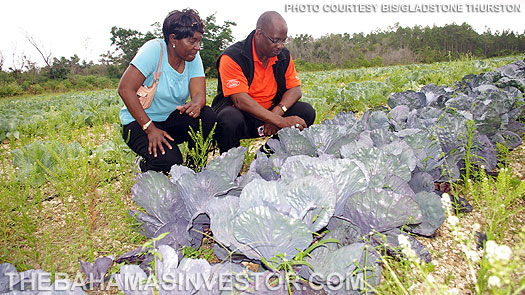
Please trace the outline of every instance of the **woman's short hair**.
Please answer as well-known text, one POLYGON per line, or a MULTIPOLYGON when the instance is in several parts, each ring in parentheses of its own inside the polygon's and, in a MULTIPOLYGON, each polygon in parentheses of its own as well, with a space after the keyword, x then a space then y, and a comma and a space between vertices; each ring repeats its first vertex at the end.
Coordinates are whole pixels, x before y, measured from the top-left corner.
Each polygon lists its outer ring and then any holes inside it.
POLYGON ((163 32, 164 40, 168 43, 170 34, 175 34, 175 39, 182 39, 188 37, 192 37, 196 31, 197 32, 204 33, 204 24, 196 10, 190 9, 189 8, 181 11, 177 10, 171 11, 166 17, 163 24, 163 32))

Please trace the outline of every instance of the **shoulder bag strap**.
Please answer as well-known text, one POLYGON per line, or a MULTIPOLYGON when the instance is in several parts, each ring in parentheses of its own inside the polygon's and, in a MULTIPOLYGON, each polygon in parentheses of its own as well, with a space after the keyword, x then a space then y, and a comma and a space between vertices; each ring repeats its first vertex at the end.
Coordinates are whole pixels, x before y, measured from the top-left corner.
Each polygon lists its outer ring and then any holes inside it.
POLYGON ((162 42, 160 40, 156 40, 160 43, 161 49, 160 58, 158 68, 156 73, 154 73, 154 80, 158 82, 158 81, 160 77, 161 72, 161 68, 163 53, 163 49, 162 42))

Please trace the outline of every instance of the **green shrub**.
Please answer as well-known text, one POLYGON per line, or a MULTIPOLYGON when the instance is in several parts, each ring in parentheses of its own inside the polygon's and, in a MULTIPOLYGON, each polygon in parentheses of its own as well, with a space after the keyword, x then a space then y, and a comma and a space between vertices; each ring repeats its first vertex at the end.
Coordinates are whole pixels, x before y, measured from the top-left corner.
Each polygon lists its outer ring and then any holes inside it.
POLYGON ((10 82, 6 83, 4 82, 0 82, 0 97, 5 97, 18 95, 23 93, 23 89, 22 88, 18 83, 14 82, 10 82))
POLYGON ((296 66, 297 71, 301 72, 306 71, 318 71, 333 70, 337 67, 334 64, 324 63, 319 64, 307 62, 300 59, 298 59, 294 61, 295 68, 296 66))
POLYGON ((28 87, 27 91, 32 94, 40 94, 44 92, 46 90, 39 84, 33 84, 28 87))
POLYGON ((74 86, 72 82, 70 81, 72 80, 67 79, 62 81, 61 82, 65 89, 69 90, 73 90, 74 88, 74 86))
POLYGON ((7 83, 10 82, 15 82, 15 79, 11 73, 3 71, 0 71, 0 81, 7 83))

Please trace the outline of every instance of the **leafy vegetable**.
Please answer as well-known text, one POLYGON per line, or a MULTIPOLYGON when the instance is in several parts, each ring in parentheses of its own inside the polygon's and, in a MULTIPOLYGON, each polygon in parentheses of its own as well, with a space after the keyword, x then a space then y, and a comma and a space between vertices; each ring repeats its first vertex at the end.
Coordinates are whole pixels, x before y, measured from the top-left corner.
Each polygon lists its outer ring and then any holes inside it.
POLYGON ((60 143, 51 141, 49 142, 36 141, 27 145, 20 149, 16 149, 12 150, 13 164, 17 169, 17 177, 20 182, 28 183, 36 187, 40 186, 49 178, 53 178, 67 171, 68 164, 67 159, 82 156, 85 152, 78 142, 67 145, 63 145, 60 143))
POLYGON ((406 224, 417 224, 422 222, 423 218, 422 213, 417 203, 411 198, 391 191, 380 189, 367 189, 364 193, 356 194, 347 199, 343 216, 359 227, 362 233, 367 233, 373 230, 380 232, 386 231, 406 224))

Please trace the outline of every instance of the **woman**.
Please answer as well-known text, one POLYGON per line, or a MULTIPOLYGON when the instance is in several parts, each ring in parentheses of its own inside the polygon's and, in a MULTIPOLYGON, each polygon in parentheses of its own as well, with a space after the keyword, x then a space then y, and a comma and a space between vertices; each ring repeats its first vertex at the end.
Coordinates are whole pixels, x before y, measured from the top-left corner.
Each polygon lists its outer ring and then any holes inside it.
POLYGON ((143 45, 133 59, 121 78, 118 91, 125 104, 120 113, 120 117, 123 128, 123 138, 131 149, 143 158, 139 164, 142 172, 151 170, 168 173, 173 164, 182 164, 182 155, 176 144, 188 141, 190 147, 195 146, 188 133, 190 125, 195 131, 199 130, 199 120, 201 120, 205 139, 216 122, 216 115, 210 107, 206 105, 206 85, 202 61, 199 54, 201 37, 204 32, 204 24, 195 10, 187 9, 180 11, 175 10, 169 13, 163 24, 163 39, 150 40, 143 45), (163 52, 158 85, 151 106, 144 110, 136 93, 141 85, 150 86, 153 81, 153 74, 157 71, 161 52, 161 44, 163 52), (189 95, 191 100, 186 102, 189 95))

